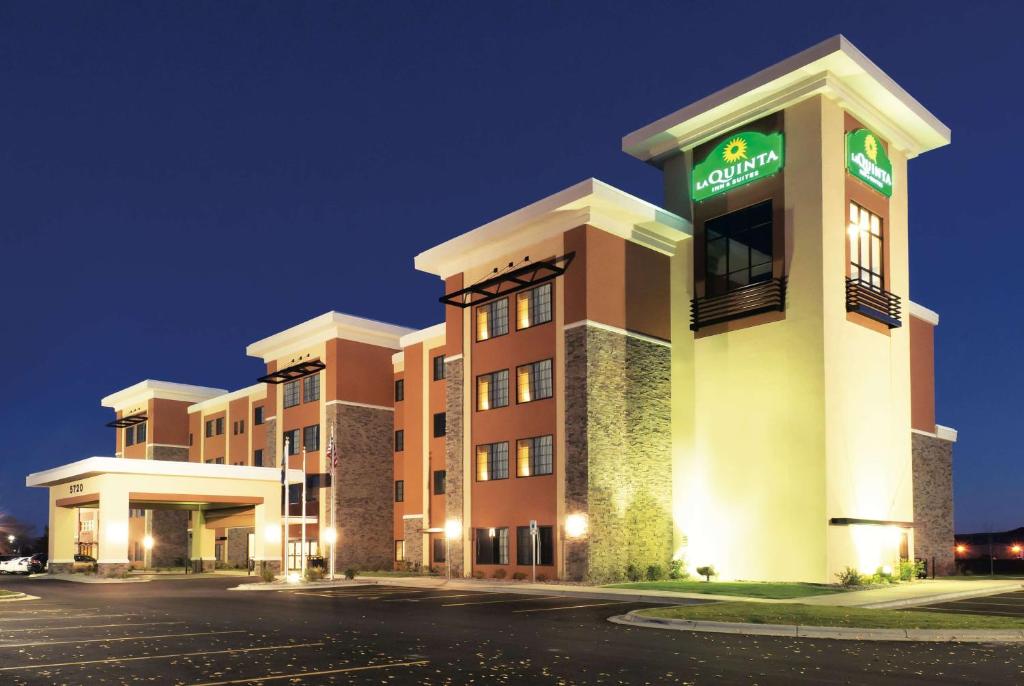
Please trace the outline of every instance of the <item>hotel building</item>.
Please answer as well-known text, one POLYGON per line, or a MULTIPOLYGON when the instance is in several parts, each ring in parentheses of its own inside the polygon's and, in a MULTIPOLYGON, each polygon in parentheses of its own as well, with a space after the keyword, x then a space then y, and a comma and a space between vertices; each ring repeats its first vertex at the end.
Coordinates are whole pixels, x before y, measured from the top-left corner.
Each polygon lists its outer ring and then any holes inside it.
POLYGON ((939 315, 909 300, 908 161, 950 141, 950 131, 849 42, 837 36, 639 129, 621 140, 624 152, 660 170, 665 190, 658 206, 595 179, 586 180, 418 254, 414 266, 439 278, 440 323, 416 331, 332 311, 249 345, 245 351, 267 365, 257 384, 233 392, 147 381, 103 399, 116 412, 116 457, 196 463, 194 467, 160 469, 163 495, 129 494, 130 531, 104 549, 103 488, 69 498, 63 486, 101 477, 105 462, 31 475, 28 484, 51 488, 51 521, 68 509, 99 508, 99 557, 111 566, 189 556, 197 569, 249 561, 296 568, 304 554, 329 554, 325 533, 335 531, 337 565, 438 571, 501 578, 533 573, 549 578, 607 581, 679 558, 689 570, 712 564, 723 579, 831 582, 847 566, 869 573, 903 559, 922 559, 937 573, 952 571, 952 430, 935 424, 933 339, 939 315), (299 476, 275 506, 293 519, 282 541, 270 503, 239 494, 225 500, 174 489, 173 478, 258 479, 283 461, 299 476), (133 543, 148 533, 153 548, 137 560, 133 543))

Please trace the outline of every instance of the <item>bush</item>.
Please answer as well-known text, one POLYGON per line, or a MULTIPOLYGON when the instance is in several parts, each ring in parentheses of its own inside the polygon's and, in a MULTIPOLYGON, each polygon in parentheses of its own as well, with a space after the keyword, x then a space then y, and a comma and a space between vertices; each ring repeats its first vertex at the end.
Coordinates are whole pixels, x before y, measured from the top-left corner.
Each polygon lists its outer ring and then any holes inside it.
POLYGON ((704 576, 709 583, 711 576, 717 576, 717 572, 713 565, 706 565, 706 566, 697 567, 696 571, 699 575, 704 576))
POLYGON ((324 570, 318 567, 307 567, 305 573, 305 577, 306 581, 318 581, 324 579, 324 570))
POLYGON ((498 579, 502 579, 506 578, 507 574, 506 570, 502 568, 498 568, 500 569, 496 569, 492 575, 493 578, 498 579))
POLYGON ((899 567, 899 577, 901 581, 913 581, 921 577, 924 572, 924 560, 915 561, 905 560, 901 560, 899 567))
POLYGON ((670 579, 677 580, 682 580, 688 578, 689 574, 685 568, 685 563, 683 559, 672 559, 669 564, 669 571, 668 575, 670 579))
POLYGON ((484 579, 485 577, 485 572, 481 570, 475 570, 472 574, 473 578, 480 579, 484 579))
POLYGON ((647 567, 646 574, 646 579, 649 581, 657 581, 665 578, 664 570, 660 565, 652 564, 647 567))
POLYGON ((843 571, 836 574, 837 579, 840 585, 846 587, 855 587, 863 584, 863 580, 857 569, 847 566, 843 571))
POLYGON ((536 575, 536 581, 539 582, 547 582, 549 579, 547 575, 542 573, 540 573, 536 575))
POLYGON ((270 583, 274 581, 276 577, 275 573, 272 567, 271 567, 264 562, 261 566, 259 574, 263 582, 270 583))
POLYGON ((354 567, 349 567, 344 571, 344 575, 347 580, 354 580, 358 572, 358 570, 354 567))
POLYGON ((521 581, 526 579, 528 575, 524 572, 518 571, 513 573, 512 577, 514 580, 521 581))
POLYGON ((889 571, 885 571, 883 567, 878 567, 871 578, 871 584, 890 584, 895 581, 891 567, 889 571))
POLYGON ((641 570, 636 565, 632 563, 626 566, 625 575, 628 581, 633 582, 638 582, 642 580, 643 576, 641 570))

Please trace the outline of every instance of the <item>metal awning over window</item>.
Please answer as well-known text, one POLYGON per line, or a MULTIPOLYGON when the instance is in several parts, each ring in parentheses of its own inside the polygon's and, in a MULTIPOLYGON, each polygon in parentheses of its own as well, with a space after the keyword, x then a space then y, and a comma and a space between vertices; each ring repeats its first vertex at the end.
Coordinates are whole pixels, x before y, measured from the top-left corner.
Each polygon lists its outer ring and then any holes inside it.
POLYGON ((482 304, 551 280, 565 273, 575 254, 569 253, 560 257, 528 263, 514 269, 496 275, 478 283, 442 296, 439 301, 444 304, 464 308, 482 304))
POLYGON ((143 413, 133 415, 119 418, 107 423, 106 426, 112 428, 125 428, 137 425, 147 421, 147 416, 143 413))
POLYGON ((326 364, 318 360, 314 360, 296 364, 260 377, 257 381, 262 383, 279 384, 315 373, 326 368, 326 364))

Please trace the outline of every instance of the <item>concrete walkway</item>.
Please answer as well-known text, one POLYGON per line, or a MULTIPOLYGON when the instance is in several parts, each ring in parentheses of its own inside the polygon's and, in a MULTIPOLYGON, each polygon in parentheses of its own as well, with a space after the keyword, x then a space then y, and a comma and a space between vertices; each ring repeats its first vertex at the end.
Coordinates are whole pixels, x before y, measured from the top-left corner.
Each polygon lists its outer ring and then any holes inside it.
POLYGON ((1024 580, 987 579, 969 578, 962 579, 946 578, 947 579, 923 580, 880 588, 810 597, 792 601, 810 605, 819 605, 881 609, 917 606, 940 602, 1018 591, 1024 588, 1024 580))

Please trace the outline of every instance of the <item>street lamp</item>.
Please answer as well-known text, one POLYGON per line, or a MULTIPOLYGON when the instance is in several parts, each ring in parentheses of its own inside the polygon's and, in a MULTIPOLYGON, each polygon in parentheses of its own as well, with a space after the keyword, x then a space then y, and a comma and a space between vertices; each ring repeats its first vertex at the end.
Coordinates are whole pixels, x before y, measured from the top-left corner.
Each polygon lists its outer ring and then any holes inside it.
POLYGON ((14 551, 14 542, 16 539, 15 535, 11 534, 12 535, 8 535, 8 539, 10 551, 13 555, 14 551))
POLYGON ((337 530, 333 527, 327 527, 324 530, 322 535, 324 542, 328 544, 330 552, 330 560, 329 564, 330 580, 334 581, 335 567, 335 546, 337 539, 337 530))
POLYGON ((451 570, 452 566, 451 553, 451 541, 460 537, 462 532, 462 526, 460 521, 456 519, 450 519, 446 521, 445 528, 447 575, 448 582, 451 580, 451 570))
POLYGON ((150 556, 154 543, 154 538, 148 534, 144 536, 142 543, 143 547, 146 552, 144 558, 144 565, 147 560, 151 560, 150 556))

